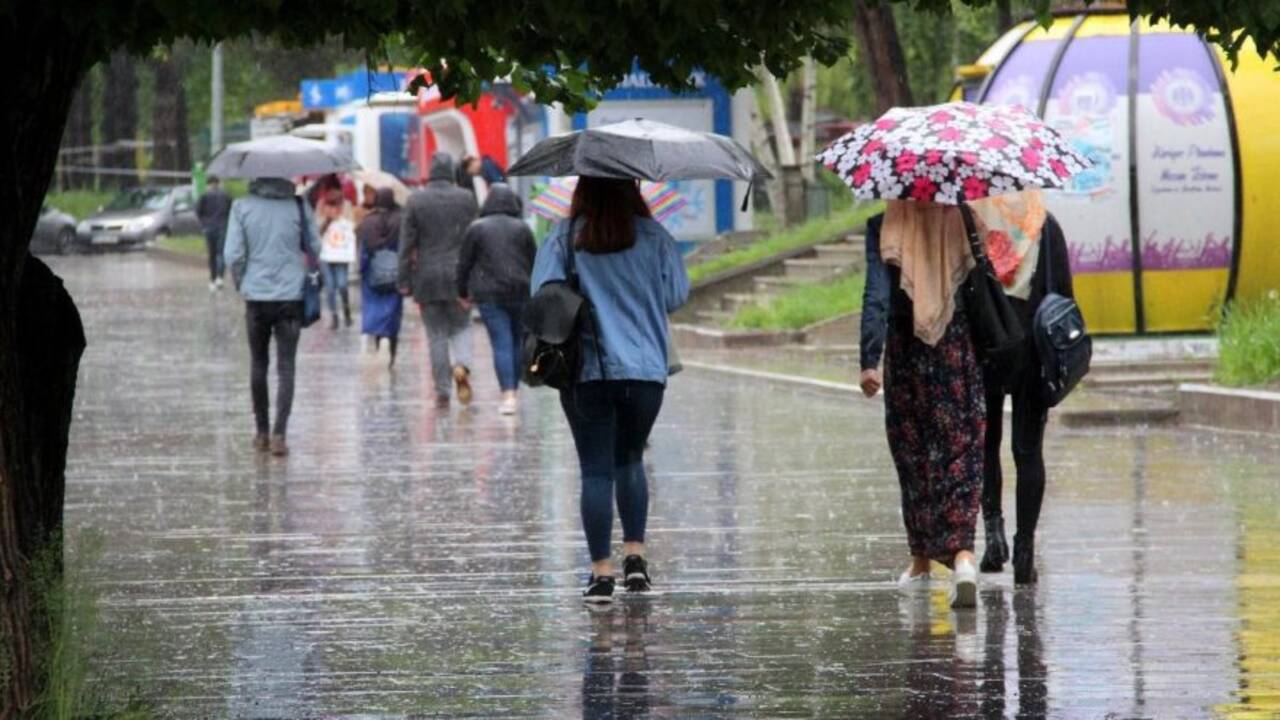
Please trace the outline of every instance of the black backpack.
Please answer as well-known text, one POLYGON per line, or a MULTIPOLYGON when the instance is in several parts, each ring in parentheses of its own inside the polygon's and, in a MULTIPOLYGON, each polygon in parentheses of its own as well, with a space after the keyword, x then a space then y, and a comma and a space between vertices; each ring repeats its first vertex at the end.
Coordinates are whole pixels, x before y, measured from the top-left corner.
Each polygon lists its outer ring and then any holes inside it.
MULTIPOLYGON (((1082 313, 1075 301, 1052 291, 1052 258, 1046 257, 1045 297, 1036 309, 1032 323, 1032 332, 1040 366, 1040 395, 1048 407, 1055 407, 1069 394, 1089 371, 1092 353, 1092 340, 1087 331, 1082 313)), ((1042 248, 1042 252, 1050 252, 1047 246, 1042 248)))
MULTIPOLYGON (((581 290, 574 257, 575 253, 571 242, 572 230, 564 235, 566 263, 566 281, 543 284, 532 297, 523 310, 522 323, 526 331, 522 345, 523 379, 527 385, 535 387, 544 385, 559 390, 567 390, 577 383, 582 367, 582 330, 585 323, 593 322, 589 302, 581 290)), ((601 378, 605 375, 600 351, 596 356, 601 365, 601 378)))

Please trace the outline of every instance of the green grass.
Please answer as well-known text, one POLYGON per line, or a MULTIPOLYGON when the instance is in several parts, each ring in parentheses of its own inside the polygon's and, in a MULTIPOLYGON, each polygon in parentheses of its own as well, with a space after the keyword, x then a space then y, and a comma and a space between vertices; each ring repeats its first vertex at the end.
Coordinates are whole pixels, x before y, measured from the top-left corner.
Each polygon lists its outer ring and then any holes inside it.
POLYGON ((736 329, 763 330, 798 330, 817 322, 860 310, 865 279, 865 274, 859 271, 829 283, 798 286, 778 295, 765 304, 749 306, 741 309, 729 320, 729 326, 736 329))
POLYGON ((856 205, 778 232, 758 242, 688 267, 690 279, 695 283, 707 277, 777 255, 796 248, 814 244, 825 240, 838 238, 843 233, 861 231, 866 219, 881 209, 878 203, 856 205))
POLYGON ((174 252, 191 255, 198 257, 205 257, 207 253, 204 236, 199 235, 180 235, 160 239, 156 242, 156 247, 174 252))
POLYGON ((1280 383, 1280 291, 1272 290, 1264 297, 1253 301, 1235 302, 1224 311, 1218 323, 1219 355, 1215 378, 1220 383, 1232 386, 1256 386, 1280 383))
POLYGON ((46 195, 45 204, 74 216, 78 221, 97 211, 99 207, 104 205, 115 195, 114 191, 73 190, 61 192, 51 192, 46 195))
POLYGON ((33 600, 49 622, 48 632, 40 634, 36 650, 45 684, 42 692, 26 716, 40 720, 69 720, 88 717, 113 718, 117 720, 145 720, 153 715, 136 698, 134 688, 106 688, 94 682, 92 668, 105 659, 110 647, 98 609, 100 593, 90 580, 90 570, 99 563, 103 541, 101 533, 88 529, 81 533, 79 541, 62 558, 62 543, 53 543, 35 557, 30 568, 33 600))

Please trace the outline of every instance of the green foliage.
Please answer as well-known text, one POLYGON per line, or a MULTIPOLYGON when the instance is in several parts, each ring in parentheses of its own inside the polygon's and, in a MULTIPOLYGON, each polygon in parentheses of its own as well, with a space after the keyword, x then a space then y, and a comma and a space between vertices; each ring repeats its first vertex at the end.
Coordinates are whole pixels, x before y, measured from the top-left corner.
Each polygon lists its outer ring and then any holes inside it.
POLYGON ((842 234, 861 231, 866 219, 881 209, 879 203, 855 205, 809 221, 774 234, 761 241, 740 249, 728 252, 692 266, 688 269, 691 280, 695 282, 722 272, 774 256, 792 249, 838 239, 842 234))
POLYGON ((99 207, 105 205, 114 195, 115 191, 77 190, 70 190, 61 192, 51 192, 46 195, 45 204, 69 214, 80 220, 97 211, 99 207))
POLYGON ((730 327, 738 329, 765 330, 798 330, 818 322, 854 312, 860 309, 866 274, 859 272, 841 278, 833 282, 798 286, 780 294, 766 303, 741 308, 729 322, 730 327))
POLYGON ((1235 386, 1264 385, 1280 382, 1280 291, 1272 290, 1267 296, 1250 302, 1235 302, 1224 311, 1218 323, 1219 355, 1215 378, 1220 383, 1235 386))

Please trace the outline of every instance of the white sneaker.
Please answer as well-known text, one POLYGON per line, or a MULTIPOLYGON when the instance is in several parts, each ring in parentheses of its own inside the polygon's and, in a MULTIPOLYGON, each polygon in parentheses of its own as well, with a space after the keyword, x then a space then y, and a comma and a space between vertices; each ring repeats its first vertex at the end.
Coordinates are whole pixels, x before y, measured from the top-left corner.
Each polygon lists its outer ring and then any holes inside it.
POLYGON ((957 561, 953 573, 953 584, 949 594, 949 600, 952 608, 976 608, 977 588, 977 571, 972 561, 957 561))
POLYGON ((224 286, 224 281, 222 278, 218 278, 215 282, 215 286, 217 290, 222 290, 224 286))
POLYGON ((915 593, 915 592, 928 589, 930 582, 930 573, 926 571, 920 574, 912 575, 910 567, 902 572, 897 581, 897 586, 899 590, 905 593, 915 593))
POLYGON ((513 415, 517 413, 518 407, 518 400, 515 392, 505 392, 499 407, 500 414, 505 415, 513 415))
POLYGON ((209 284, 209 292, 212 293, 216 292, 218 289, 218 284, 212 281, 209 284))

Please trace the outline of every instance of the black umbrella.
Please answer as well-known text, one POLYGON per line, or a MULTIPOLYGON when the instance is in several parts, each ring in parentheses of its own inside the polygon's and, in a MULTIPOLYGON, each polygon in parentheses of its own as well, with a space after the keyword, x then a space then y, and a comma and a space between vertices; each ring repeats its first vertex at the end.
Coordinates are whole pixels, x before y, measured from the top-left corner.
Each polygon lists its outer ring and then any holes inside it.
POLYGON ((698 132, 647 120, 635 119, 550 137, 538 143, 508 170, 510 175, 583 176, 619 178, 637 178, 652 181, 696 179, 733 178, 749 182, 772 176, 747 149, 731 138, 711 133, 698 132))

